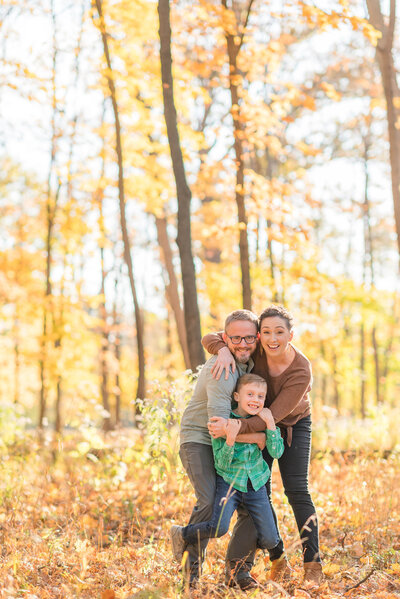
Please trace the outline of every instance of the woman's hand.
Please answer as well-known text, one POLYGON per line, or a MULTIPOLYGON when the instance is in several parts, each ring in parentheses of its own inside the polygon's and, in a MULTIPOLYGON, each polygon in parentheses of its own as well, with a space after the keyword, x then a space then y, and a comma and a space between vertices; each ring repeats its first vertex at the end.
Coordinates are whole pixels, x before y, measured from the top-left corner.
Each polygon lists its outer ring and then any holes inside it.
POLYGON ((234 373, 236 368, 236 364, 233 356, 228 347, 222 347, 218 352, 217 358, 211 370, 212 376, 217 380, 219 380, 225 368, 225 380, 227 380, 229 376, 230 366, 232 369, 232 373, 234 373))
POLYGON ((226 436, 226 429, 228 422, 228 420, 224 418, 215 416, 210 418, 210 420, 207 425, 210 434, 213 438, 224 437, 226 436))

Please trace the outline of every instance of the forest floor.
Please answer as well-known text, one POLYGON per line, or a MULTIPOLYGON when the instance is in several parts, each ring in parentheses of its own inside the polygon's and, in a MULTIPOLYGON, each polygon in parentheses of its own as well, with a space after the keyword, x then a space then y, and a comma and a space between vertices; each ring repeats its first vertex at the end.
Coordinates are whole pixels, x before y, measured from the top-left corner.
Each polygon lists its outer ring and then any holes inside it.
MULTIPOLYGON (((63 441, 40 444, 33 437, 1 450, 0 475, 0 597, 110 599, 156 599, 186 596, 190 591, 179 587, 179 565, 173 561, 169 540, 169 528, 172 523, 185 524, 195 500, 189 482, 176 464, 143 459, 140 437, 118 435, 100 449, 93 449, 87 441, 73 444, 63 441)), ((291 582, 280 587, 267 584, 269 561, 259 551, 253 574, 263 586, 245 594, 249 597, 268 597, 331 598, 340 597, 389 599, 400 596, 400 456, 394 452, 388 455, 352 453, 314 455, 311 466, 311 490, 320 520, 320 536, 324 562, 325 582, 318 588, 307 587, 302 581, 301 559, 293 515, 283 494, 278 471, 273 471, 273 500, 294 574, 291 582)), ((200 587, 191 593, 191 597, 245 597, 244 592, 223 586, 224 555, 228 539, 211 540, 200 587)))

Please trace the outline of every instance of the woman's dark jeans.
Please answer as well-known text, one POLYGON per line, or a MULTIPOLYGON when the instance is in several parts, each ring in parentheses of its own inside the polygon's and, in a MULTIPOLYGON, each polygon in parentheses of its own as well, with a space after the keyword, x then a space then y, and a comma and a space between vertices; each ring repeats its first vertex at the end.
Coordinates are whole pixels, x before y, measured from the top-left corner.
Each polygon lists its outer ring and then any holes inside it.
MULTIPOLYGON (((308 478, 311 444, 311 417, 307 416, 296 423, 293 427, 292 442, 290 448, 286 442, 286 430, 282 428, 281 432, 285 442, 285 450, 278 462, 285 493, 294 513, 303 547, 304 562, 320 561, 319 550, 318 525, 315 508, 308 490, 308 478)), ((247 519, 242 516, 235 526, 232 540, 228 547, 227 560, 230 568, 238 571, 242 569, 250 570, 254 562, 255 550, 257 546, 257 534, 250 515, 247 519), (242 556, 247 554, 248 556, 244 564, 242 556)), ((277 559, 283 552, 283 542, 269 552, 271 560, 277 559)), ((273 459, 265 448, 263 455, 270 468, 272 468, 273 459)), ((268 495, 271 496, 271 484, 270 479, 267 484, 268 495)), ((277 522, 276 516, 274 511, 275 522, 277 522)))

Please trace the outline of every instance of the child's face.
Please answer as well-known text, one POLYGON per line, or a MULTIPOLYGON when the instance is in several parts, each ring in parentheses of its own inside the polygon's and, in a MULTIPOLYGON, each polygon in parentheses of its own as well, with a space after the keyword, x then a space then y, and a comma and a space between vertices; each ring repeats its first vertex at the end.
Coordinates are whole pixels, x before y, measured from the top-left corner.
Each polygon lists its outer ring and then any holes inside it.
POLYGON ((242 386, 239 391, 234 393, 234 397, 239 406, 236 411, 240 416, 253 415, 258 414, 264 406, 267 388, 265 384, 249 383, 242 386))

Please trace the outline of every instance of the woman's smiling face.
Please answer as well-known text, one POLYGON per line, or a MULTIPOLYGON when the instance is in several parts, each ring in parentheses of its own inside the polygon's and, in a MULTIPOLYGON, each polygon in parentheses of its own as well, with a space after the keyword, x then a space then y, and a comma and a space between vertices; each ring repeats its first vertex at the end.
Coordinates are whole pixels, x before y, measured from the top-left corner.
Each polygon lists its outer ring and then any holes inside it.
POLYGON ((277 315, 264 318, 261 322, 260 331, 260 341, 263 348, 267 355, 273 357, 283 355, 287 349, 289 344, 293 337, 293 331, 289 330, 286 320, 277 315))

